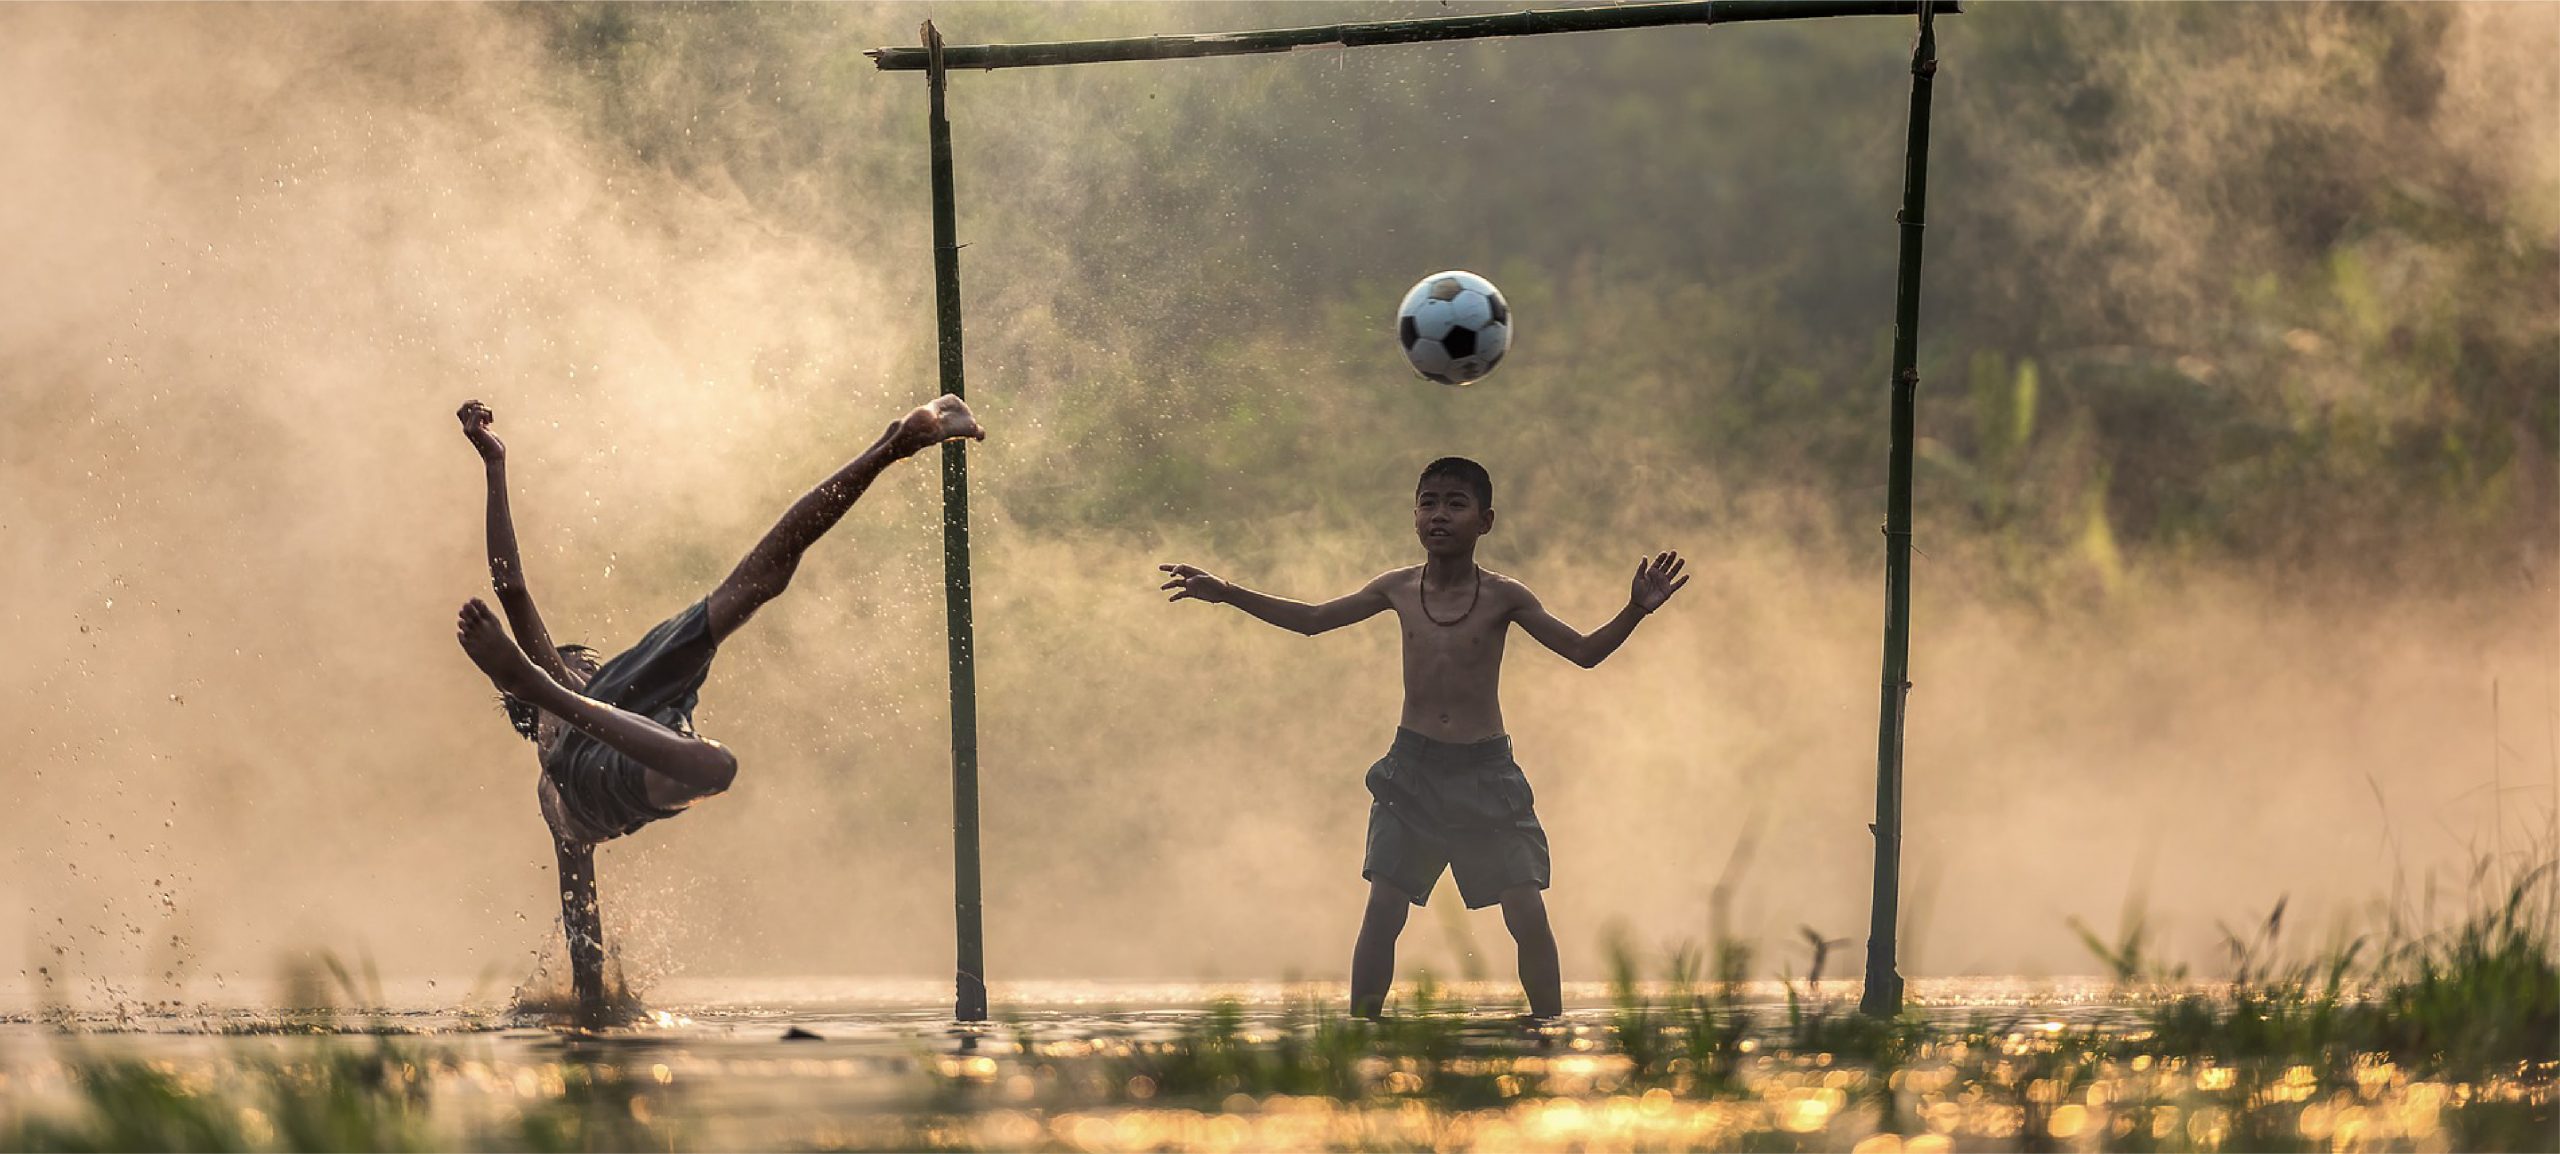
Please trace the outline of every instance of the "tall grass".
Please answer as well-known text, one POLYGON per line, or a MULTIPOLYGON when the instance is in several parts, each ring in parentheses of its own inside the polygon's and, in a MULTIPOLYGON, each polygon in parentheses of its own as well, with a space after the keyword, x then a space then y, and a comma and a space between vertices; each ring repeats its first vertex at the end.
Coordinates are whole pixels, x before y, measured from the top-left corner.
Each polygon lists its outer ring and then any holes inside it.
MULTIPOLYGON (((287 966, 282 1006, 264 1023, 228 1023, 220 1033, 267 1037, 275 1052, 183 1071, 176 1063, 95 1054, 71 1040, 63 1056, 75 1094, 66 1109, 0 1112, 0 1151, 422 1151, 454 1147, 546 1151, 664 1148, 669 1128, 636 1115, 634 1103, 666 1091, 631 1079, 617 1065, 569 1057, 527 1106, 510 1105, 486 1117, 436 1109, 437 1087, 468 1082, 469 1063, 450 1044, 418 1038, 377 1011, 339 1009, 384 1006, 380 980, 368 959, 354 967, 326 951, 287 966)), ((473 1018, 471 1026, 494 1029, 500 1022, 473 1018)))
MULTIPOLYGON (((2196 985, 2162 956, 2137 903, 2112 939, 2079 929, 2119 982, 2120 1001, 2099 1019, 2075 1025, 2018 1011, 2012 1016, 1870 1018, 1822 992, 1820 937, 1813 970, 1775 1006, 1742 996, 1753 952, 1736 941, 1670 951, 1659 980, 1649 982, 1626 942, 1611 943, 1612 1001, 1604 1017, 1530 1033, 1466 1015, 1426 980, 1395 1019, 1373 1026, 1302 1000, 1258 1032, 1230 1002, 1164 1040, 1100 1052, 1052 1103, 1238 1108, 1235 1096, 1318 1095, 1351 1110, 1421 1106, 1453 1117, 1558 1096, 1661 1092, 1706 1106, 1765 1109, 1814 1085, 1842 1087, 1831 1134, 1953 1135, 1983 1149, 2271 1150, 2349 1147, 2548 1150, 2560 1119, 2560 951, 2550 913, 2555 867, 2547 862, 2492 882, 2486 867, 2474 879, 2471 901, 2451 923, 2421 933, 2414 917, 2394 917, 2386 931, 2297 957, 2285 949, 2283 906, 2245 932, 2227 931, 2229 980, 2196 985)), ((1767 1128, 1762 1144, 1791 1149, 1812 1140, 1767 1128)), ((1069 1068, 1031 1044, 1026 1061, 1063 1073, 1069 1068)))
POLYGON ((66 1057, 78 1095, 69 1108, 0 1121, 0 1149, 35 1152, 182 1151, 422 1151, 452 1148, 546 1151, 665 1149, 673 1135, 665 1107, 633 1106, 663 1096, 663 1087, 630 1078, 614 1065, 570 1062, 560 1067, 556 1090, 526 1104, 477 1115, 433 1111, 437 1084, 462 1079, 466 1063, 448 1047, 410 1038, 329 1036, 311 1040, 307 1055, 253 1059, 188 1074, 164 1063, 72 1053, 66 1057))
POLYGON ((2308 957, 2294 958, 2282 948, 2283 904, 2247 935, 2224 931, 2234 973, 2226 988, 2181 991, 2149 1002, 2145 1016, 2151 1035, 2141 1043, 2154 1052, 2226 1060, 2287 1059, 2335 1070, 2377 1054, 2410 1069, 2456 1077, 2486 1076, 2560 1059, 2560 944, 2550 915, 2555 863, 2546 861, 2518 870, 2498 886, 2490 862, 2476 866, 2471 886, 2476 899, 2450 926, 2411 933, 2397 915, 2384 938, 2354 937, 2308 957))

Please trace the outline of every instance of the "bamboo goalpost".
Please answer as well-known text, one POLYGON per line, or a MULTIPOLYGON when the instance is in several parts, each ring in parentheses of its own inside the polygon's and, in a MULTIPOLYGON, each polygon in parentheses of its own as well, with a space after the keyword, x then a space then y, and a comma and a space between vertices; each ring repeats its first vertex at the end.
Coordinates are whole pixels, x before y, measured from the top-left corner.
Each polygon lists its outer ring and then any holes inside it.
MULTIPOLYGON (((880 70, 926 72, 939 373, 942 392, 965 396, 954 181, 946 101, 949 71, 1281 53, 1312 46, 1354 47, 1635 28, 1858 16, 1916 16, 1903 204, 1900 211, 1885 537, 1887 598, 1876 791, 1875 876, 1862 1012, 1885 1017, 1900 1012, 1903 985, 1896 961, 1904 719, 1908 682, 1912 443, 1917 384, 1916 353, 1930 91, 1936 67, 1933 15, 1962 12, 1957 0, 1682 0, 1562 9, 1334 24, 1270 30, 1039 43, 946 46, 931 21, 923 25, 920 46, 875 48, 867 53, 880 70)), ((955 1019, 980 1022, 987 1018, 978 814, 978 753, 965 445, 953 441, 942 446, 947 624, 952 710, 956 954, 955 1019)))

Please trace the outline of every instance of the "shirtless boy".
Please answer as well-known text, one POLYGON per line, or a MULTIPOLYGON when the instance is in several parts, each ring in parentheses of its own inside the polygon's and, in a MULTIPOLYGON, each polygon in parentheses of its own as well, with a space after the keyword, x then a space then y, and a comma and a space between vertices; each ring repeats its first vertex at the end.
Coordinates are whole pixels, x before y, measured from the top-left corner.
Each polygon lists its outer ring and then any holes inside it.
POLYGON ((592 848, 728 790, 737 773, 737 759, 723 745, 695 734, 691 717, 717 646, 787 587, 805 551, 837 524, 886 466, 949 439, 985 437, 965 403, 948 394, 893 421, 872 445, 794 503, 709 596, 655 627, 632 649, 604 662, 587 646, 554 643, 525 580, 509 506, 505 446, 492 430, 496 416, 476 399, 456 412, 464 434, 484 460, 487 480, 486 532, 491 578, 507 626, 477 597, 465 603, 457 618, 457 640, 500 693, 516 730, 536 746, 541 770, 537 788, 539 808, 554 837, 576 994, 582 1013, 602 1014, 605 1000, 601 927, 594 891, 592 848))
POLYGON ((1393 610, 1403 635, 1403 717, 1390 749, 1367 773, 1371 804, 1363 874, 1371 889, 1352 961, 1351 1010, 1361 1017, 1379 1016, 1392 979, 1394 947, 1411 907, 1424 904, 1444 869, 1452 873, 1464 904, 1472 910, 1499 903, 1518 948, 1519 976, 1535 1019, 1561 1014, 1560 970, 1541 891, 1549 885, 1549 849, 1529 785, 1512 755, 1499 704, 1499 678, 1506 636, 1514 623, 1541 645, 1587 669, 1617 651, 1639 623, 1686 583, 1683 559, 1670 551, 1639 561, 1627 606, 1599 630, 1584 635, 1550 614, 1524 584, 1479 566, 1475 544, 1495 525, 1490 476, 1474 461, 1450 456, 1428 464, 1417 484, 1412 524, 1425 554, 1422 564, 1384 573, 1353 594, 1311 605, 1243 588, 1188 564, 1161 564, 1172 598, 1229 604, 1264 622, 1312 637, 1393 610))
POLYGON ((945 440, 986 437, 960 398, 946 395, 891 422, 878 440, 792 506, 709 595, 656 626, 633 649, 602 663, 584 646, 554 644, 525 581, 508 504, 504 446, 493 432, 494 413, 475 400, 457 411, 464 433, 485 460, 488 484, 487 533, 492 584, 514 638, 481 599, 468 600, 457 617, 457 637, 464 651, 502 694, 518 732, 536 744, 542 769, 538 787, 540 809, 557 838, 589 845, 625 835, 730 788, 738 761, 724 746, 695 734, 690 719, 717 646, 787 587, 805 551, 837 523, 886 466, 945 440))

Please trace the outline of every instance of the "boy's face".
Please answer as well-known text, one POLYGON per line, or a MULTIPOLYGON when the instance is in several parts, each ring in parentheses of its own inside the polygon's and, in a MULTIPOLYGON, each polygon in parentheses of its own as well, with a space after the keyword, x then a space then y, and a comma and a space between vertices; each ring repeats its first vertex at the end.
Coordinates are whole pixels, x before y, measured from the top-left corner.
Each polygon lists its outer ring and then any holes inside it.
POLYGON ((1480 503, 1471 489, 1458 478, 1434 475, 1422 479, 1415 494, 1414 529, 1426 553, 1437 556, 1470 556, 1478 539, 1492 528, 1494 512, 1480 503))

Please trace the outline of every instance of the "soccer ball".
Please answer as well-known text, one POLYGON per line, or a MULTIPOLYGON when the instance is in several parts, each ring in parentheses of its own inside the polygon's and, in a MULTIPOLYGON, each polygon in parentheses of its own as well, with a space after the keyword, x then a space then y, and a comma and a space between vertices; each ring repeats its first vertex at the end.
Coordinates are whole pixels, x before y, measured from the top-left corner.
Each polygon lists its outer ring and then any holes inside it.
POLYGON ((1406 294, 1398 311, 1398 341, 1412 365, 1424 377, 1444 385, 1463 386, 1489 374, 1507 352, 1511 337, 1511 314, 1503 295, 1488 280, 1469 272, 1452 270, 1425 277, 1406 294))

